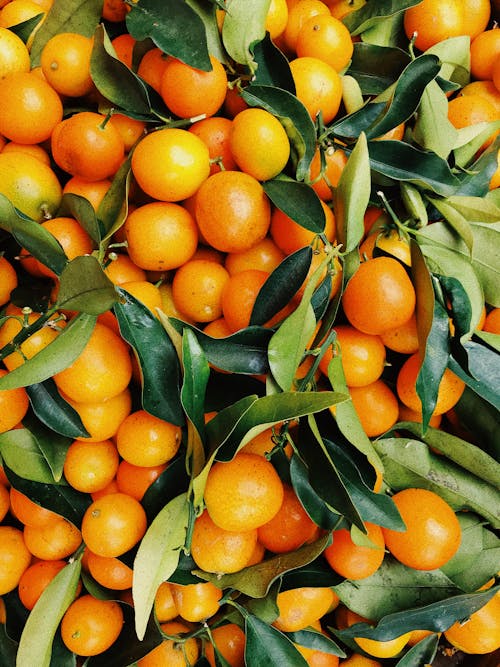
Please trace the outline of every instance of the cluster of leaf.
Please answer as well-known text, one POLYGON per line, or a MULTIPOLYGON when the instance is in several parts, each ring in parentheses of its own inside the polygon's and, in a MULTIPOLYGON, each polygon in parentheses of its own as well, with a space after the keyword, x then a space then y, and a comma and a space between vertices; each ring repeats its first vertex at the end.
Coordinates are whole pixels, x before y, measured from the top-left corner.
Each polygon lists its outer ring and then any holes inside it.
MULTIPOLYGON (((81 196, 65 194, 59 214, 76 217, 95 242, 95 254, 69 261, 55 239, 0 195, 0 228, 5 231, 6 246, 24 247, 59 277, 57 303, 48 305, 48 285, 24 281, 12 296, 15 303, 44 311, 42 319, 21 331, 0 353, 2 359, 61 308, 78 312, 50 346, 0 380, 0 389, 26 386, 32 409, 22 428, 0 435, 0 455, 11 485, 79 526, 91 497, 67 486, 63 474, 64 456, 73 438, 87 435, 77 413, 61 398, 51 377, 75 361, 88 340, 99 314, 113 308, 123 337, 136 352, 142 376, 135 402, 156 416, 185 427, 183 450, 143 497, 150 527, 137 549, 122 558, 134 567, 134 609, 123 603, 126 625, 116 644, 104 654, 88 659, 88 666, 129 666, 159 643, 162 637, 152 613, 155 591, 164 579, 181 583, 211 580, 227 592, 221 618, 244 623, 247 638, 246 665, 305 665, 292 641, 343 656, 358 635, 384 640, 418 627, 435 633, 398 660, 401 667, 432 663, 440 632, 482 606, 497 589, 475 593, 498 569, 500 544, 493 531, 499 527, 498 409, 499 337, 475 330, 484 304, 500 307, 499 258, 500 192, 487 190, 497 163, 498 140, 477 158, 478 149, 500 122, 456 131, 447 120, 447 94, 468 82, 468 37, 449 39, 416 57, 402 35, 402 12, 419 0, 369 2, 344 20, 352 34, 362 35, 344 78, 344 113, 326 127, 320 118, 314 123, 297 97, 287 60, 262 28, 270 0, 232 0, 220 36, 215 19, 215 4, 201 0, 137 0, 122 27, 137 39, 134 60, 154 45, 195 67, 208 69, 210 52, 226 65, 247 104, 265 108, 281 120, 291 142, 293 158, 286 172, 262 185, 274 205, 321 238, 325 215, 309 180, 309 166, 317 148, 341 147, 350 157, 333 197, 340 247, 329 249, 323 266, 311 278, 298 308, 276 328, 262 326, 291 299, 305 280, 313 257, 310 246, 288 256, 267 280, 254 307, 250 326, 224 339, 214 339, 180 320, 154 315, 132 296, 114 286, 102 272, 113 234, 126 219, 131 163, 126 160, 97 211, 81 196), (417 294, 417 317, 424 360, 417 387, 423 408, 423 425, 405 422, 372 443, 364 433, 351 402, 338 356, 329 369, 333 392, 316 386, 313 378, 322 354, 333 341, 340 296, 329 302, 330 277, 320 281, 321 269, 340 255, 345 283, 357 268, 367 204, 383 202, 397 227, 412 238, 412 278, 417 294), (204 485, 213 461, 229 461, 244 444, 271 425, 276 428, 276 445, 270 458, 326 536, 292 553, 273 557, 235 574, 218 577, 198 570, 189 555, 189 537, 195 516, 202 509, 204 485), (386 488, 424 487, 436 491, 460 513, 464 539, 457 554, 441 571, 416 572, 387 557, 377 574, 361 582, 344 580, 331 571, 321 555, 335 526, 350 525, 353 537, 363 544, 365 520, 398 530, 403 524, 389 495, 372 492, 376 469, 383 471, 386 488), (333 587, 345 605, 378 623, 334 633, 339 644, 313 631, 283 634, 268 624, 276 617, 276 592, 306 585, 333 587), (438 381, 448 366, 468 384, 456 411, 474 437, 474 444, 426 426, 434 408, 438 381), (299 384, 294 377, 319 320, 312 368, 299 384), (405 122, 404 141, 376 141, 377 137, 405 122), (219 414, 206 426, 203 413, 214 408, 219 414), (289 463, 281 448, 291 441, 294 453, 289 463), (288 427, 299 418, 298 434, 288 427), (266 385, 253 378, 266 374, 266 385), (327 409, 336 405, 335 420, 327 409)), ((172 117, 157 93, 115 56, 108 31, 114 27, 99 24, 102 1, 57 0, 35 38, 31 52, 34 66, 47 39, 57 32, 74 31, 95 36, 90 73, 102 97, 99 111, 123 113, 156 126, 183 126, 189 123, 172 117)), ((50 585, 29 617, 14 592, 6 596, 7 626, 0 626, 0 652, 8 665, 74 665, 74 658, 63 646, 57 628, 81 575, 87 590, 98 597, 114 597, 84 573, 77 557, 50 585)), ((16 27, 19 34, 28 36, 36 20, 16 27)), ((192 634, 204 637, 202 626, 192 634)))

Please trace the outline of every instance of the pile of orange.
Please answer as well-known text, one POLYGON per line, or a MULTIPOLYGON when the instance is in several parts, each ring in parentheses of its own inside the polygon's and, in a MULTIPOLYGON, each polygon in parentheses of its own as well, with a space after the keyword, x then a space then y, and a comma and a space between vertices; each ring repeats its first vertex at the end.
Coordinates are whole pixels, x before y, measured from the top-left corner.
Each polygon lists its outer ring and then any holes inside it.
POLYGON ((484 0, 423 0, 394 16, 376 14, 376 0, 274 0, 257 3, 252 17, 238 0, 207 4, 202 21, 190 3, 174 2, 173 18, 161 15, 159 2, 104 0, 97 16, 73 3, 81 22, 64 18, 66 0, 0 0, 0 611, 1 664, 27 667, 32 644, 67 660, 99 657, 114 666, 274 665, 367 667, 393 663, 420 643, 426 664, 441 650, 487 655, 500 649, 500 593, 494 585, 498 571, 465 532, 472 520, 486 550, 496 548, 497 510, 473 496, 482 484, 495 499, 494 471, 480 478, 479 467, 498 464, 476 421, 498 408, 498 387, 489 386, 481 359, 499 360, 500 298, 481 252, 497 244, 500 182, 500 35, 497 4, 484 0), (427 51, 441 69, 426 89, 441 101, 440 119, 453 139, 446 154, 433 152, 436 132, 422 130, 425 98, 401 118, 391 103, 398 79, 427 51), (389 157, 383 166, 359 158, 377 112, 394 121, 372 140, 389 157), (201 53, 181 33, 168 42, 168 21, 208 32, 204 69, 196 66, 201 53), (444 620, 430 613, 419 626, 400 620, 389 634, 380 621, 442 601, 444 620), (396 164, 390 155, 402 147, 439 161, 446 174, 424 173, 423 163, 396 164), (380 592, 381 608, 354 592, 403 585, 415 590, 398 603, 380 592), (77 355, 62 343, 81 322, 91 321, 77 355), (372 60, 375 48, 388 48, 400 71, 391 74, 372 60), (183 498, 185 512, 164 524, 159 523, 173 503, 183 498), (467 580, 462 572, 478 558, 480 572, 467 580), (385 90, 366 92, 370 76, 385 90), (403 451, 416 446, 415 467, 403 451), (438 579, 450 595, 436 593, 438 579), (373 109, 361 132, 358 122, 373 109), (168 366, 161 345, 172 351, 168 366), (172 401, 171 419, 162 407, 172 401))

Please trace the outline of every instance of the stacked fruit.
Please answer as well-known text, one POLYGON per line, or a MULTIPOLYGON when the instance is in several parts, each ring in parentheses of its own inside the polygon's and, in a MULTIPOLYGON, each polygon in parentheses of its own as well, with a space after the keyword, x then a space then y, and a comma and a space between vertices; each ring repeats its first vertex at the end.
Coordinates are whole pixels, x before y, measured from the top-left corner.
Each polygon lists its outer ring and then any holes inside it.
POLYGON ((500 297, 497 275, 500 214, 500 34, 489 0, 409 1, 229 0, 225 2, 30 0, 0 0, 0 629, 0 663, 7 665, 167 665, 419 666, 456 653, 490 654, 500 648, 499 539, 498 445, 500 297))

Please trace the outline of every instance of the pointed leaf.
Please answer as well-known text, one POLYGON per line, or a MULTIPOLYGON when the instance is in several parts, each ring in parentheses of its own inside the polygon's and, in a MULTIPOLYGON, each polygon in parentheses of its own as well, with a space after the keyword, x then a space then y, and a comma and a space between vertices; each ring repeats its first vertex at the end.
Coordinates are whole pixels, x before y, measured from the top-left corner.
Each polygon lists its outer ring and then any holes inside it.
POLYGON ((85 230, 97 245, 101 240, 101 235, 94 208, 88 199, 74 193, 69 192, 64 194, 58 212, 58 216, 66 216, 75 218, 85 230))
POLYGON ((248 667, 262 667, 262 665, 294 665, 294 667, 307 667, 307 663, 293 643, 287 636, 255 616, 249 614, 245 619, 245 633, 246 637, 245 648, 245 665, 248 667))
POLYGON ((82 422, 80 417, 73 407, 61 397, 53 380, 50 378, 41 383, 31 385, 26 388, 32 408, 38 419, 55 432, 71 438, 86 437, 89 435, 82 422))
POLYGON ((309 185, 289 179, 281 178, 277 178, 263 183, 263 188, 273 204, 301 226, 319 235, 324 231, 326 221, 324 211, 319 198, 315 191, 309 185))
POLYGON ((124 223, 128 213, 128 198, 131 173, 131 151, 120 167, 113 179, 111 186, 105 194, 97 210, 97 216, 100 228, 103 234, 103 241, 108 241, 111 237, 124 223))
POLYGON ((432 634, 432 635, 425 637, 410 649, 397 663, 396 667, 419 667, 425 664, 432 664, 437 652, 439 641, 439 634, 432 634))
POLYGON ((441 199, 429 197, 429 200, 433 205, 443 216, 453 229, 465 243, 470 254, 472 253, 474 239, 471 228, 466 218, 452 205, 450 203, 451 198, 441 199))
POLYGON ((446 96, 439 86, 436 81, 431 81, 427 86, 421 98, 414 130, 415 141, 423 148, 434 152, 442 158, 447 159, 456 141, 457 131, 448 119, 448 101, 446 96))
POLYGON ((217 22, 216 14, 217 4, 207 3, 202 0, 186 0, 187 4, 196 12, 203 22, 205 29, 208 53, 213 56, 222 63, 227 63, 227 55, 223 47, 219 28, 217 22))
POLYGON ((288 61, 285 56, 273 42, 268 33, 260 42, 256 43, 253 50, 254 60, 257 66, 255 77, 255 83, 259 85, 271 85, 288 91, 295 95, 295 85, 288 61))
POLYGON ((363 95, 378 95, 384 91, 397 80, 404 69, 410 62, 409 54, 398 48, 386 47, 364 42, 354 43, 354 52, 347 73, 359 82, 363 95))
POLYGON ((316 492, 311 485, 308 473, 308 469, 299 456, 293 455, 290 462, 290 473, 292 485, 302 505, 310 517, 317 525, 326 530, 332 530, 339 522, 341 518, 340 514, 332 510, 320 496, 316 492))
POLYGON ((68 262, 60 277, 60 285, 57 300, 57 308, 74 310, 92 315, 98 315, 112 308, 119 298, 114 285, 109 279, 94 256, 80 256, 68 262))
POLYGON ((380 0, 376 3, 368 3, 364 5, 358 10, 351 13, 344 17, 343 21, 353 35, 359 34, 381 21, 419 3, 420 0, 380 0))
POLYGON ((222 38, 224 46, 231 58, 240 64, 248 66, 252 72, 256 69, 253 57, 253 48, 256 43, 261 41, 265 35, 265 21, 271 0, 256 0, 250 4, 245 0, 232 0, 228 3, 222 30, 222 38))
POLYGON ((60 482, 63 476, 63 468, 67 451, 72 441, 71 438, 56 433, 41 423, 29 412, 23 420, 23 426, 29 430, 36 439, 38 447, 48 464, 51 470, 54 481, 60 482))
POLYGON ((0 434, 0 454, 5 464, 17 474, 25 478, 38 482, 53 484, 55 480, 49 465, 39 448, 35 436, 26 428, 14 429, 0 434))

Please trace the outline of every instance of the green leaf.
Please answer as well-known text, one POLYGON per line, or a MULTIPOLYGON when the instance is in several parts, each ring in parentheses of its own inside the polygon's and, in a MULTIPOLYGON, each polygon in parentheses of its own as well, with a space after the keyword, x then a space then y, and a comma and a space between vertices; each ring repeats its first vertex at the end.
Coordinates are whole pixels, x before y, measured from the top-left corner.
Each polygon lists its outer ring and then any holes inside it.
POLYGON ((457 136, 457 131, 448 119, 448 99, 436 81, 430 81, 421 98, 413 133, 415 141, 424 149, 435 152, 440 157, 446 159, 449 155, 455 144, 457 136))
POLYGON ((0 654, 4 661, 5 667, 14 667, 16 662, 16 657, 18 645, 17 642, 10 638, 7 632, 5 622, 0 625, 0 654))
POLYGON ((127 159, 123 162, 113 179, 111 186, 105 194, 97 210, 97 216, 100 228, 103 234, 103 241, 107 242, 111 237, 124 223, 128 213, 128 199, 131 174, 131 152, 129 152, 127 159))
POLYGON ((500 491, 494 486, 477 477, 462 467, 431 452, 425 443, 408 438, 386 438, 375 441, 374 445, 384 464, 384 478, 388 485, 395 491, 410 487, 428 489, 438 494, 455 509, 469 509, 482 516, 495 527, 500 526, 500 491))
POLYGON ((29 413, 23 420, 23 426, 29 430, 36 439, 39 448, 50 468, 55 482, 60 482, 63 475, 63 467, 67 452, 72 440, 65 436, 56 433, 42 424, 29 413))
POLYGON ((353 55, 347 73, 355 78, 359 82, 363 95, 377 95, 383 92, 398 79, 404 69, 410 63, 410 57, 406 52, 398 48, 380 46, 363 42, 354 43, 353 55))
POLYGON ((150 37, 157 47, 166 53, 197 69, 208 71, 212 68, 209 58, 205 26, 199 15, 189 4, 175 0, 142 0, 131 5, 131 9, 126 18, 126 26, 128 31, 136 40, 140 41, 150 37))
POLYGON ((353 36, 359 34, 378 23, 387 19, 387 18, 405 10, 419 3, 420 0, 380 0, 375 3, 367 3, 358 10, 350 13, 342 20, 353 36))
POLYGON ((54 484, 54 478, 49 465, 39 448, 36 438, 27 428, 11 430, 0 434, 0 453, 5 464, 16 473, 24 478, 39 482, 54 484))
POLYGON ((382 114, 386 106, 385 102, 376 101, 369 102, 355 111, 341 118, 329 126, 328 133, 346 140, 354 141, 374 123, 382 114))
POLYGON ((419 641, 418 643, 408 650, 402 658, 397 663, 396 667, 420 667, 421 665, 432 664, 433 661, 436 655, 439 642, 439 634, 432 634, 419 641))
POLYGON ((82 422, 80 417, 73 407, 61 397, 53 380, 50 378, 43 382, 29 386, 26 389, 34 412, 38 419, 53 431, 67 437, 73 438, 84 437, 88 437, 89 435, 82 422))
POLYGON ((153 483, 147 489, 141 501, 148 519, 148 524, 152 521, 168 502, 184 492, 189 485, 189 479, 184 458, 181 452, 174 459, 170 461, 167 467, 153 483))
POLYGON ((498 167, 497 153, 500 146, 500 137, 498 137, 486 150, 481 153, 479 158, 463 172, 460 175, 461 184, 455 194, 477 196, 494 195, 495 190, 490 193, 489 186, 492 177, 498 167))
POLYGON ((117 302, 118 296, 115 286, 105 274, 98 261, 94 256, 79 256, 68 262, 60 277, 60 285, 56 304, 57 308, 73 310, 91 315, 98 315, 107 311, 117 302))
POLYGON ((304 106, 294 95, 287 91, 273 86, 251 85, 242 90, 242 96, 246 103, 252 106, 260 106, 277 117, 283 125, 291 144, 292 156, 295 167, 297 180, 302 181, 308 177, 310 165, 316 151, 316 134, 314 125, 308 112, 304 106))
POLYGON ((271 318, 288 305, 307 277, 312 258, 312 250, 311 246, 306 246, 285 257, 281 263, 276 267, 263 284, 258 294, 253 307, 250 320, 250 325, 265 325, 271 318))
POLYGON ((474 159, 478 151, 483 147, 484 143, 493 137, 494 133, 500 129, 500 120, 489 122, 482 122, 461 128, 457 132, 457 140, 454 146, 454 151, 455 161, 458 167, 464 167, 469 166, 472 159, 474 159))
POLYGON ((255 616, 248 614, 245 619, 245 633, 246 637, 245 648, 245 665, 248 667, 260 667, 263 665, 292 665, 295 667, 307 667, 307 663, 305 659, 298 651, 290 639, 284 634, 255 616))
POLYGON ((311 485, 307 467, 299 456, 294 454, 291 459, 290 464, 290 474, 292 485, 301 503, 309 516, 317 525, 326 530, 330 531, 338 524, 341 518, 340 514, 332 510, 318 494, 311 485))
POLYGON ((370 167, 366 138, 363 133, 359 138, 343 170, 336 189, 335 198, 335 210, 338 240, 343 245, 343 251, 348 253, 356 248, 364 233, 364 216, 369 200, 371 188, 370 167))
POLYGON ((452 197, 439 199, 439 198, 428 197, 429 201, 433 204, 437 211, 439 211, 456 233, 464 242, 470 255, 472 252, 474 240, 470 225, 466 218, 451 204, 452 197))
POLYGON ((269 85, 281 88, 295 94, 295 85, 288 61, 285 56, 273 42, 268 33, 260 42, 255 44, 253 53, 255 62, 257 66, 254 82, 259 85, 269 85))
POLYGON ((101 18, 102 6, 102 0, 55 0, 46 18, 36 33, 30 51, 32 68, 39 66, 41 52, 47 41, 56 34, 66 32, 72 32, 91 37, 101 18))
POLYGON ((49 667, 50 663, 53 642, 55 633, 66 610, 75 598, 81 570, 81 563, 79 559, 64 567, 53 579, 45 589, 28 617, 21 636, 16 663, 17 667, 31 667, 35 664, 40 667, 49 667))
POLYGON ((33 357, 1 378, 0 379, 0 389, 12 389, 42 382, 67 368, 76 360, 85 347, 94 329, 96 317, 85 313, 80 313, 63 329, 55 339, 33 357))
POLYGON ((425 152, 403 142, 388 140, 382 142, 372 141, 368 144, 371 168, 376 172, 395 180, 408 181, 429 189, 444 196, 448 196, 454 193, 459 184, 459 180, 451 171, 448 163, 433 152, 425 152))
POLYGON ((216 17, 216 11, 217 7, 215 3, 207 3, 202 0, 186 0, 187 4, 199 15, 204 25, 206 34, 207 46, 209 54, 215 57, 219 62, 227 64, 227 55, 223 47, 216 17))
POLYGON ((125 290, 118 288, 120 301, 114 305, 114 310, 119 324, 121 336, 131 344, 136 353, 141 370, 142 380, 142 407, 152 415, 178 425, 183 425, 184 419, 179 393, 179 362, 175 348, 170 338, 159 321, 148 308, 125 290))
POLYGON ((324 535, 311 544, 305 545, 287 554, 272 555, 260 563, 245 568, 235 573, 222 575, 210 573, 195 569, 195 574, 204 580, 210 581, 222 589, 230 588, 235 589, 252 598, 263 598, 267 595, 272 584, 285 573, 299 568, 312 562, 323 552, 330 540, 330 535, 324 535))
POLYGON ((307 629, 298 631, 285 633, 293 642, 302 646, 333 655, 336 655, 340 657, 346 657, 344 651, 331 639, 321 632, 314 630, 308 630, 307 629))
POLYGON ((89 200, 84 197, 74 193, 68 192, 63 195, 60 208, 58 210, 58 216, 66 216, 75 218, 85 230, 96 244, 100 244, 101 236, 96 216, 95 210, 89 200))
POLYGON ((490 402, 483 398, 472 388, 467 385, 460 399, 454 408, 459 420, 473 436, 478 447, 497 460, 500 459, 500 442, 498 436, 498 411, 490 402))
POLYGON ((148 620, 154 603, 155 595, 160 583, 168 579, 177 567, 181 550, 185 543, 189 509, 186 494, 181 494, 172 500, 163 508, 150 525, 140 544, 134 563, 133 585, 132 589, 135 611, 135 622, 136 632, 139 639, 143 639, 146 629, 148 620))
POLYGON ((470 77, 470 38, 467 34, 440 41, 426 50, 426 54, 433 54, 439 57, 442 64, 440 75, 441 77, 462 87, 469 83, 470 77))
POLYGON ((13 26, 9 26, 9 30, 15 33, 26 44, 34 30, 42 20, 44 17, 44 13, 42 10, 41 13, 37 14, 34 16, 13 26))
POLYGON ((428 216, 427 209, 420 191, 417 187, 406 182, 400 182, 400 187, 401 199, 405 207, 407 212, 410 216, 410 226, 418 228, 422 228, 428 224, 428 216))
POLYGON ((226 11, 222 31, 222 38, 224 46, 230 57, 238 63, 250 67, 251 73, 255 71, 256 64, 253 58, 253 48, 256 43, 261 41, 265 35, 265 21, 271 0, 259 0, 249 3, 245 0, 230 0, 226 6, 226 11))
MULTIPOLYGON (((494 396, 498 391, 500 384, 500 366, 498 353, 481 344, 474 341, 468 341, 463 345, 467 354, 467 370, 473 379, 481 383, 494 396)), ((494 403, 495 407, 500 410, 500 397, 498 396, 494 403)))
POLYGON ((318 196, 310 185, 285 178, 278 178, 269 181, 263 182, 263 188, 273 204, 293 220, 306 229, 320 235, 324 231, 326 220, 324 211, 318 196))
MULTIPOLYGON (((481 359, 479 363, 475 360, 472 362, 481 370, 482 365, 482 372, 478 380, 467 371, 452 357, 449 360, 448 367, 469 387, 480 397, 489 403, 496 411, 500 410, 500 398, 497 389, 498 385, 492 390, 492 381, 499 375, 496 371, 498 364, 497 360, 498 354, 494 358, 495 377, 489 378, 486 370, 486 376, 484 372, 485 365, 481 359)), ((471 362, 468 356, 467 361, 464 365, 467 365, 471 362)))

